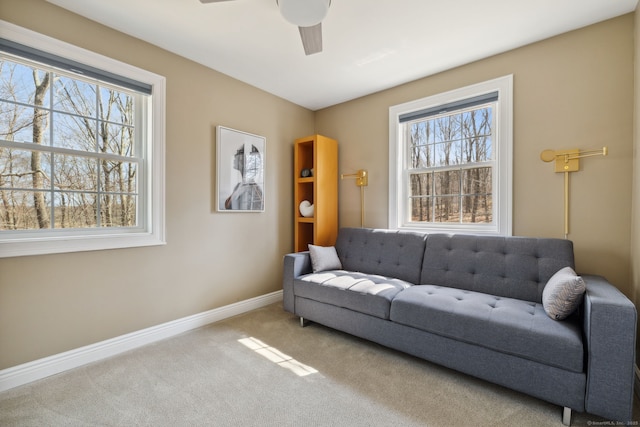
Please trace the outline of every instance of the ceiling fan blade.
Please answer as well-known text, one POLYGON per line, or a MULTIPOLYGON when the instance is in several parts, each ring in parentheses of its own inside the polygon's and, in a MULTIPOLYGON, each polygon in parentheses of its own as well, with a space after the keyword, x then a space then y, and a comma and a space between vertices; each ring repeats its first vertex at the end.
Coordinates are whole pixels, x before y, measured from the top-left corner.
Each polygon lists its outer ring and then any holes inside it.
POLYGON ((323 48, 322 43, 322 30, 321 23, 317 23, 319 24, 313 26, 307 27, 299 27, 300 34, 305 52, 306 55, 310 55, 321 52, 323 48))

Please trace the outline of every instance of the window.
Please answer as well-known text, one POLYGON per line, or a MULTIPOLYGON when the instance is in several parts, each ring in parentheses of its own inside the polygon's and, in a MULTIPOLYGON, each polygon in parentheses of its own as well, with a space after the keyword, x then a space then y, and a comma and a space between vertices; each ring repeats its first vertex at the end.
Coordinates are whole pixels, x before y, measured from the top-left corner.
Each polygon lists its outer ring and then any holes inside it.
POLYGON ((507 235, 511 234, 512 88, 512 75, 396 106, 390 108, 390 125, 389 228, 410 229, 431 232, 444 232, 507 235))
POLYGON ((164 197, 163 193, 164 141, 164 78, 9 24, 9 30, 0 41, 0 257, 164 244, 164 197))

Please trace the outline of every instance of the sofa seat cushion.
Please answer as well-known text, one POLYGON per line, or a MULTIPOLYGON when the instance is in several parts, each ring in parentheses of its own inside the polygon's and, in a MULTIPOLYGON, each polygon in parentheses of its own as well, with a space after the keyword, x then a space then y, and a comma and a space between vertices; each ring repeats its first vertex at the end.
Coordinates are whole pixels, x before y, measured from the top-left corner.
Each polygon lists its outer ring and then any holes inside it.
POLYGON ((400 292, 392 302, 390 320, 425 331, 560 368, 579 373, 583 371, 584 352, 579 324, 575 316, 562 322, 553 321, 545 312, 542 304, 459 289, 429 285, 417 285, 400 292))
POLYGON ((377 275, 372 275, 342 270, 332 270, 304 275, 294 281, 294 292, 296 296, 305 298, 345 308, 384 319, 389 319, 390 304, 394 297, 401 291, 413 285, 412 284, 398 279, 377 275))

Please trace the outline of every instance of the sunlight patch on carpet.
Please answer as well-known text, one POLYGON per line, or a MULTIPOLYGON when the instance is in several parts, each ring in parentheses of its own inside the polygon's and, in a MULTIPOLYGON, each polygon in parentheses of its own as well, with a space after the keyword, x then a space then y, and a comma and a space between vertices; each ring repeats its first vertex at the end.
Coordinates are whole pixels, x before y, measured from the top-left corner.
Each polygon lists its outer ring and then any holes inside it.
POLYGON ((300 362, 259 340, 253 337, 237 340, 242 344, 274 363, 291 371, 301 377, 319 372, 317 370, 300 362))

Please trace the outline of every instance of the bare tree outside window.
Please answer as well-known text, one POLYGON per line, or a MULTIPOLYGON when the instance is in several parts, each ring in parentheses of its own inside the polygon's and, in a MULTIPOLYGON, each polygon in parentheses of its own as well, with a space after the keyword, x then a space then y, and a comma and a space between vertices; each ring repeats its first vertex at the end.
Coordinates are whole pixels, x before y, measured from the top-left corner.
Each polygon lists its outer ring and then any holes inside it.
POLYGON ((432 116, 405 123, 408 144, 410 193, 409 194, 411 222, 448 223, 489 223, 493 222, 492 183, 492 167, 490 163, 493 159, 492 105, 483 105, 464 111, 459 111, 432 116))
POLYGON ((42 229, 76 229, 114 227, 135 227, 139 221, 137 216, 140 161, 136 154, 134 94, 127 90, 59 73, 34 64, 2 58, 0 62, 0 231, 42 229))

